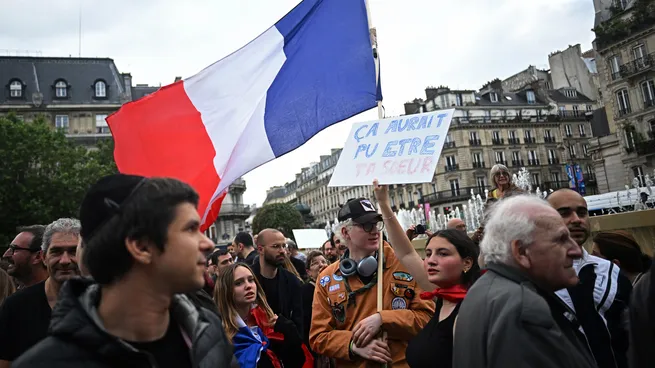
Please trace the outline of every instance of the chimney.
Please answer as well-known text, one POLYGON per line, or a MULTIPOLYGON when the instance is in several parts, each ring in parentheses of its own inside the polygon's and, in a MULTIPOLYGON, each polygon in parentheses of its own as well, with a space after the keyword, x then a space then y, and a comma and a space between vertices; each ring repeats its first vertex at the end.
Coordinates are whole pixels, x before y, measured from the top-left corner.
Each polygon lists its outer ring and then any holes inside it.
POLYGON ((176 76, 174 82, 174 83, 178 82, 182 80, 182 77, 180 76, 176 76))
POLYGON ((413 102, 408 102, 404 104, 404 108, 405 112, 406 115, 417 114, 422 112, 421 107, 423 104, 422 105, 422 101, 418 100, 414 100, 413 102))
POLYGON ((434 87, 428 87, 425 89, 426 99, 427 100, 431 100, 437 96, 438 94, 438 89, 434 87))
POLYGON ((121 74, 123 81, 123 85, 128 102, 132 100, 131 87, 132 89, 132 77, 130 73, 121 73, 121 74))

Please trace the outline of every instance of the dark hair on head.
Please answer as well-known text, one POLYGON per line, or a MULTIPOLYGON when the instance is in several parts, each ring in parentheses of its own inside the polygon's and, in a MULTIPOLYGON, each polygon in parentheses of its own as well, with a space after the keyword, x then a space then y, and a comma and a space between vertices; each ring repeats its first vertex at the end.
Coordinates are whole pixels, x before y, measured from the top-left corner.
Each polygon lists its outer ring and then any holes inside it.
POLYGON ((27 226, 22 226, 17 228, 17 232, 20 233, 25 232, 29 233, 33 235, 33 239, 30 241, 29 248, 33 250, 40 250, 42 245, 43 239, 44 234, 46 226, 42 225, 31 225, 27 226))
POLYGON ((609 231, 598 233, 592 240, 598 247, 603 257, 611 261, 617 259, 620 263, 620 268, 626 272, 635 273, 641 273, 649 270, 653 260, 647 255, 642 252, 640 247, 632 235, 624 231, 609 231))
POLYGON ((468 288, 480 277, 480 268, 478 262, 479 248, 463 231, 455 229, 439 230, 429 237, 426 243, 426 248, 431 240, 436 237, 440 237, 446 240, 454 246, 462 259, 469 258, 472 260, 472 268, 467 272, 462 274, 461 283, 468 288))
POLYGON ((199 196, 192 187, 176 179, 164 178, 153 178, 146 181, 124 202, 120 204, 120 212, 115 214, 96 230, 91 238, 86 240, 86 244, 83 260, 94 280, 102 285, 112 284, 122 278, 132 268, 134 260, 125 246, 126 240, 140 240, 150 242, 163 252, 167 241, 168 228, 177 215, 177 208, 180 204, 189 203, 197 208, 199 196))
POLYGON ((253 246, 254 242, 253 238, 249 233, 245 232, 239 232, 235 237, 234 242, 238 244, 239 243, 245 244, 244 245, 244 246, 249 247, 253 246))
POLYGON ((335 232, 331 232, 330 235, 330 243, 334 249, 335 247, 336 249, 335 238, 337 234, 335 232))
POLYGON ((306 269, 309 270, 311 263, 313 259, 318 257, 321 256, 325 257, 323 252, 321 251, 316 251, 316 250, 308 253, 306 257, 306 269))
POLYGON ((209 256, 209 260, 212 265, 217 265, 218 263, 218 258, 227 254, 229 254, 228 253, 227 249, 219 248, 218 248, 209 256))

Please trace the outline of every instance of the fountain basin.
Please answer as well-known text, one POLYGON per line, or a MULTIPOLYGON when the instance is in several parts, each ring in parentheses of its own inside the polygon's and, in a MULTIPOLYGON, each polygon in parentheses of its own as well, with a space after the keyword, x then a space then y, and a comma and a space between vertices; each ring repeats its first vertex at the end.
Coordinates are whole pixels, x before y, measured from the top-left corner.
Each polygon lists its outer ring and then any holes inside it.
POLYGON ((590 240, 584 245, 587 250, 591 250, 592 242, 591 240, 595 234, 602 231, 625 230, 631 232, 645 254, 653 256, 655 244, 655 209, 644 210, 631 212, 624 212, 616 214, 593 216, 589 218, 591 234, 590 240))

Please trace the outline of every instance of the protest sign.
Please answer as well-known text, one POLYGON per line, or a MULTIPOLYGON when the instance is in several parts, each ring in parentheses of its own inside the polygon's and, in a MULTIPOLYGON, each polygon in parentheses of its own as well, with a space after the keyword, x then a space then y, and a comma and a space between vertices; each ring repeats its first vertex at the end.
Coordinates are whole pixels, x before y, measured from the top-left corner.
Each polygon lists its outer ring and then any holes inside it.
POLYGON ((321 247, 328 239, 325 229, 293 229, 293 234, 297 245, 299 249, 316 249, 321 247))
POLYGON ((444 142, 449 129, 454 109, 450 109, 354 124, 343 149, 328 186, 370 185, 376 177, 381 184, 412 183, 432 182, 433 177, 444 142))

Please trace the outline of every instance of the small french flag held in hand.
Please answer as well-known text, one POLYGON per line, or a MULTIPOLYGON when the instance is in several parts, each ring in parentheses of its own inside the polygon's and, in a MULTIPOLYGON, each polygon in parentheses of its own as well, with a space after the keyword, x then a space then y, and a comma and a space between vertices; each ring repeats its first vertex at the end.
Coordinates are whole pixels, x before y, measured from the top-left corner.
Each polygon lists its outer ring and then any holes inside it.
POLYGON ((381 98, 370 36, 365 0, 304 0, 273 26, 242 48, 191 77, 167 86, 148 96, 125 105, 107 119, 115 141, 115 160, 120 173, 172 177, 191 184, 200 194, 199 212, 203 221, 202 229, 209 227, 217 217, 227 188, 235 180, 259 166, 299 147, 324 128, 374 107, 381 98))

